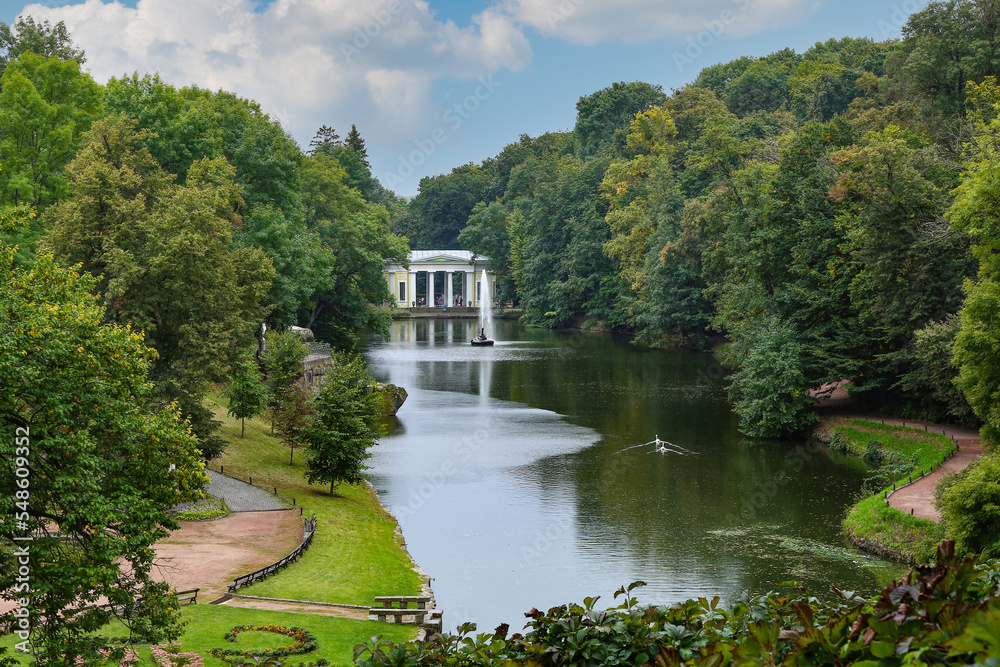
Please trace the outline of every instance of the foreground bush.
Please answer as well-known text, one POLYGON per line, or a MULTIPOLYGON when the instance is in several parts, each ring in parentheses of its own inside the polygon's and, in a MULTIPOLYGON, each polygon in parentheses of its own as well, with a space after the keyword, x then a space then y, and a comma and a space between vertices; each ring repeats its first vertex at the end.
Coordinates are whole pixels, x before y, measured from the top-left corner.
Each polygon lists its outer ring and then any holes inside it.
POLYGON ((954 539, 959 550, 977 552, 993 557, 1000 556, 1000 454, 986 454, 960 472, 946 477, 939 482, 936 495, 936 505, 940 512, 949 537, 954 539))
POLYGON ((839 591, 838 602, 822 602, 800 587, 795 595, 783 596, 773 593, 739 602, 726 611, 717 598, 692 600, 669 607, 638 607, 630 593, 641 581, 617 592, 625 601, 613 609, 597 611, 595 598, 587 598, 582 605, 554 607, 547 613, 530 610, 525 633, 509 636, 506 623, 491 634, 472 635, 475 625, 462 625, 458 635, 440 635, 423 642, 396 644, 376 640, 356 647, 355 658, 359 667, 437 665, 471 666, 504 665, 538 667, 553 665, 637 665, 719 667, 730 665, 878 665, 969 664, 996 664, 995 656, 1000 655, 1000 562, 981 562, 975 558, 956 559, 953 541, 940 544, 936 564, 917 566, 900 582, 886 587, 879 596, 866 600, 848 591, 839 591))

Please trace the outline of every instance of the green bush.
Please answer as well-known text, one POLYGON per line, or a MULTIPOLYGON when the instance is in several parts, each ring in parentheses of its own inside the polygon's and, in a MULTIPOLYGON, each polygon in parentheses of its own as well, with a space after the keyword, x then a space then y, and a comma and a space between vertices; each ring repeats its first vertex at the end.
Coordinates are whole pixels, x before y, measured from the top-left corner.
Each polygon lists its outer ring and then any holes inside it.
POLYGON ((947 477, 938 484, 936 502, 949 536, 954 539, 959 550, 985 554, 991 556, 1000 556, 1000 454, 989 454, 982 457, 963 471, 947 477))
POLYGON ((835 602, 820 601, 799 586, 793 595, 770 594, 735 602, 729 610, 719 605, 719 598, 691 600, 668 607, 640 607, 630 593, 641 581, 615 594, 625 601, 611 610, 596 610, 597 598, 587 598, 582 605, 562 605, 545 613, 532 609, 525 633, 509 635, 506 623, 493 632, 473 636, 475 625, 465 624, 456 635, 435 635, 426 641, 398 644, 374 639, 355 648, 357 667, 438 665, 485 666, 508 664, 534 667, 626 665, 695 666, 750 665, 861 665, 988 664, 1000 646, 995 633, 999 626, 1000 563, 955 558, 953 541, 939 546, 936 564, 917 566, 902 582, 889 585, 878 596, 867 600, 844 590, 835 602))
POLYGON ((224 500, 217 497, 210 497, 197 502, 189 509, 178 511, 174 518, 178 520, 191 521, 206 521, 221 518, 229 515, 230 511, 224 500))

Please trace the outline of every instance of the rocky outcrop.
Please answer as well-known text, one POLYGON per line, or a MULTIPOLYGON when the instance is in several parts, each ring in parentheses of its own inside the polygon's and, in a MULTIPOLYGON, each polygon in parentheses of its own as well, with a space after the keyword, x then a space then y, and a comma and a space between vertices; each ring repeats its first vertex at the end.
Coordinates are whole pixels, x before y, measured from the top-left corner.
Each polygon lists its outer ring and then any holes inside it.
POLYGON ((377 390, 381 395, 382 405, 381 416, 394 416, 403 404, 408 395, 405 389, 392 384, 384 384, 378 383, 377 390))
POLYGON ((288 331, 299 335, 304 343, 310 343, 315 341, 315 337, 312 329, 295 326, 289 326, 288 331))

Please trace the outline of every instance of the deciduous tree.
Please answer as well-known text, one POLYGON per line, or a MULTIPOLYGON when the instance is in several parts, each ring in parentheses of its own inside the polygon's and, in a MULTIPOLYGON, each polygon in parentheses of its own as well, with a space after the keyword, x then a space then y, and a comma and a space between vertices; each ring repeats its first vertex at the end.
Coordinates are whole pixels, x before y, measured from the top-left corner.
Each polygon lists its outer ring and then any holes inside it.
POLYGON ((262 374, 252 352, 248 352, 236 360, 232 366, 230 377, 230 383, 226 390, 226 396, 230 399, 228 414, 241 420, 241 437, 244 437, 245 425, 245 419, 254 417, 262 413, 266 407, 267 389, 264 383, 262 374))
POLYGON ((303 437, 306 444, 307 469, 306 476, 309 483, 329 483, 331 495, 338 483, 361 483, 364 479, 363 473, 368 468, 364 463, 370 456, 369 449, 376 444, 379 436, 380 397, 375 388, 375 382, 361 357, 337 353, 332 367, 325 376, 323 385, 313 404, 315 414, 303 437))
POLYGON ((135 146, 144 136, 130 119, 110 117, 94 124, 83 149, 66 171, 73 198, 48 209, 43 220, 51 230, 45 242, 66 265, 79 263, 90 273, 103 276, 98 284, 108 320, 143 331, 147 343, 159 353, 149 375, 156 385, 155 395, 165 403, 177 401, 185 415, 189 416, 207 460, 218 456, 224 443, 214 432, 218 425, 203 401, 211 383, 225 381, 230 361, 250 344, 253 334, 267 313, 266 296, 275 273, 271 262, 259 248, 232 248, 234 209, 238 204, 240 190, 232 167, 223 159, 198 161, 188 172, 186 186, 180 186, 161 170, 147 150, 135 146))
POLYGON ((39 23, 32 16, 22 16, 11 26, 0 21, 0 76, 9 64, 17 60, 24 52, 30 52, 43 57, 53 57, 66 61, 75 61, 82 66, 86 61, 84 49, 75 48, 64 21, 60 21, 54 26, 46 19, 39 23))
MULTIPOLYGON (((13 564, 15 551, 23 547, 31 581, 27 587, 16 583, 17 567, 0 567, 0 596, 8 600, 23 600, 30 614, 31 646, 39 663, 70 666, 76 654, 91 660, 108 638, 93 633, 117 616, 137 639, 151 642, 180 635, 176 604, 170 605, 167 585, 149 578, 154 556, 151 546, 177 526, 166 511, 176 503, 197 498, 206 478, 200 465, 196 439, 173 406, 149 412, 151 388, 146 376, 157 354, 145 345, 142 334, 126 325, 105 322, 105 311, 96 295, 97 280, 74 269, 60 268, 50 256, 41 256, 30 271, 12 268, 12 248, 0 248, 0 471, 0 511, 7 519, 0 523, 0 562, 13 564), (114 606, 81 610, 108 601, 114 606), (30 542, 13 542, 30 535, 30 542)), ((3 214, 0 227, 10 222, 10 213, 3 214)))

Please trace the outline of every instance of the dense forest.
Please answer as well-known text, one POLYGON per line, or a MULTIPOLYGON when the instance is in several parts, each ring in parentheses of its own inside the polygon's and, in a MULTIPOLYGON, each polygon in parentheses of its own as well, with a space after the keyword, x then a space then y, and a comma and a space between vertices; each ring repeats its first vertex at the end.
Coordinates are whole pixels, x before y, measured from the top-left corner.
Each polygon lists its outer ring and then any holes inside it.
POLYGON ((644 82, 617 83, 579 99, 574 130, 521 137, 492 158, 423 180, 410 202, 385 189, 371 173, 363 138, 354 126, 344 138, 325 125, 305 151, 255 103, 226 92, 174 87, 152 74, 124 76, 99 85, 80 68, 86 59, 63 27, 26 19, 0 29, 0 203, 37 211, 29 226, 5 239, 22 247, 16 261, 31 265, 36 248, 95 275, 108 320, 139 328, 159 354, 151 373, 161 403, 180 402, 207 453, 214 451, 211 417, 201 404, 211 382, 221 381, 262 320, 275 328, 299 323, 340 348, 350 348, 363 330, 385 331, 386 316, 375 308, 388 299, 381 266, 415 248, 466 248, 492 258, 502 300, 521 306, 527 324, 550 327, 586 326, 630 334, 641 344, 706 348, 724 339, 722 351, 733 370, 730 392, 744 432, 757 437, 798 433, 815 419, 809 390, 845 378, 855 396, 895 414, 979 425, 990 442, 1000 437, 1000 390, 997 202, 1000 3, 983 0, 934 2, 908 19, 900 40, 832 39, 799 54, 789 49, 707 67, 690 84, 669 92, 644 82))
POLYGON ((492 258, 503 299, 522 306, 528 324, 547 327, 586 326, 632 334, 643 344, 706 347, 722 338, 732 343, 722 349, 733 371, 730 393, 745 434, 776 437, 800 431, 816 419, 808 390, 843 379, 866 404, 905 416, 972 424, 985 421, 984 435, 994 443, 1000 435, 1000 376, 997 275, 1000 240, 997 173, 1000 88, 1000 3, 984 0, 934 2, 908 19, 900 40, 832 39, 799 54, 789 49, 707 67, 690 84, 670 92, 643 82, 617 83, 578 100, 574 131, 522 137, 494 157, 421 182, 420 190, 394 228, 416 247, 464 247, 492 258))
POLYGON ((175 404, 190 421, 205 459, 215 458, 223 444, 205 399, 213 383, 228 380, 231 366, 251 345, 263 321, 273 330, 296 324, 314 328, 319 338, 349 349, 362 331, 387 332, 387 317, 374 309, 390 296, 381 272, 386 259, 406 259, 406 240, 390 232, 390 214, 406 204, 371 177, 363 138, 354 126, 343 139, 331 127, 322 126, 306 152, 255 103, 223 91, 212 92, 194 87, 176 88, 154 75, 130 75, 99 85, 80 67, 86 60, 61 23, 55 26, 28 17, 0 30, 0 204, 20 210, 29 222, 0 240, 20 248, 13 261, 25 269, 36 261, 35 250, 98 277, 95 287, 107 321, 140 330, 157 355, 149 374, 154 388, 150 400, 153 407, 175 404))

